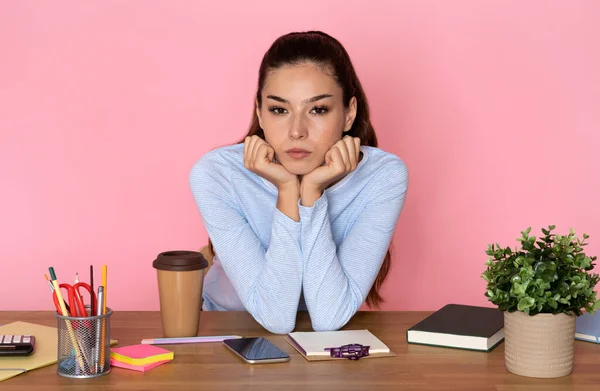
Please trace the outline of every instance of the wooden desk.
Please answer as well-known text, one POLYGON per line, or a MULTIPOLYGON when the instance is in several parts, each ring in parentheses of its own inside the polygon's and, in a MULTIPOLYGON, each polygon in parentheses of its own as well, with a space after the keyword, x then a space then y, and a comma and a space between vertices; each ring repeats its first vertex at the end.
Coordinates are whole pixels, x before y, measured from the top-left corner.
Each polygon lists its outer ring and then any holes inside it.
MULTIPOLYGON (((308 362, 289 345, 282 336, 268 333, 245 312, 202 312, 200 335, 222 335, 265 336, 292 356, 288 363, 247 365, 218 343, 207 344, 163 345, 176 353, 174 361, 144 373, 115 368, 108 375, 94 379, 68 379, 56 375, 56 365, 31 371, 0 383, 0 389, 4 391, 21 390, 111 390, 122 389, 134 391, 141 390, 193 391, 204 390, 341 390, 345 391, 398 390, 545 390, 587 390, 600 389, 600 345, 575 341, 575 366, 572 375, 555 379, 533 379, 510 374, 504 367, 504 343, 489 353, 485 353, 407 344, 405 338, 405 329, 427 316, 427 312, 360 312, 350 322, 346 329, 368 328, 396 353, 397 357, 317 362, 308 362)), ((137 344, 144 338, 161 337, 161 327, 159 312, 117 312, 112 316, 111 337, 119 340, 119 345, 137 344)), ((0 312, 0 325, 19 320, 35 323, 56 326, 53 314, 46 312, 0 312)), ((298 321, 298 331, 310 331, 310 322, 306 313, 300 313, 298 321)))

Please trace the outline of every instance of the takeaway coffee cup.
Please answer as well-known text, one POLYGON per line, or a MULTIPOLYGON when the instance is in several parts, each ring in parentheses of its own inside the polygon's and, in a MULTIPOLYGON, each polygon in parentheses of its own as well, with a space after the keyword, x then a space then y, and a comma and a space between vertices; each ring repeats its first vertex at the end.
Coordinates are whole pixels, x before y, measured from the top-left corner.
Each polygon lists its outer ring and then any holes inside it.
POLYGON ((161 316, 164 338, 197 336, 201 309, 204 273, 209 264, 201 253, 192 251, 169 251, 160 253, 153 262, 153 266, 157 271, 157 276, 159 292, 161 316))

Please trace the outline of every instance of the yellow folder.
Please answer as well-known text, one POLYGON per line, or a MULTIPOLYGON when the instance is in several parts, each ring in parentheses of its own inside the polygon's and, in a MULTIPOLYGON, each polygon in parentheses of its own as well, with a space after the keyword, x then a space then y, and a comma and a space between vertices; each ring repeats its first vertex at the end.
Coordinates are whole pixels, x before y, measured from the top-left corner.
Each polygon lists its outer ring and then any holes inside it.
MULTIPOLYGON (((13 377, 25 372, 53 364, 57 363, 58 349, 58 332, 57 328, 18 321, 6 325, 0 326, 0 335, 32 335, 36 337, 34 352, 28 356, 8 357, 10 356, 0 356, 0 381, 13 377)), ((111 339, 111 346, 118 342, 111 339)))

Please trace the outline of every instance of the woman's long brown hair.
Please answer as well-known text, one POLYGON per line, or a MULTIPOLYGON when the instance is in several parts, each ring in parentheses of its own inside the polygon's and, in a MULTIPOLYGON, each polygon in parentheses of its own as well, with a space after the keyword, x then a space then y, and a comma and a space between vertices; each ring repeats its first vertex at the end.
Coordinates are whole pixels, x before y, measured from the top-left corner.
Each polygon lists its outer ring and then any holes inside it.
MULTIPOLYGON (((375 132, 370 120, 369 109, 367 99, 347 52, 338 40, 320 31, 310 31, 306 32, 295 32, 279 37, 271 46, 264 56, 260 65, 256 98, 260 109, 262 102, 262 90, 269 72, 282 66, 308 62, 316 64, 332 75, 342 89, 344 106, 348 108, 351 98, 355 96, 357 103, 357 113, 353 124, 350 130, 343 134, 359 138, 362 145, 377 147, 377 140, 375 132)), ((389 271, 392 252, 388 249, 377 277, 366 299, 367 305, 371 307, 379 307, 384 300, 379 293, 381 287, 389 271)), ((260 126, 255 110, 253 110, 251 125, 246 135, 242 140, 249 136, 256 135, 264 139, 264 133, 260 126)), ((210 250, 214 255, 214 249, 209 239, 210 250)))

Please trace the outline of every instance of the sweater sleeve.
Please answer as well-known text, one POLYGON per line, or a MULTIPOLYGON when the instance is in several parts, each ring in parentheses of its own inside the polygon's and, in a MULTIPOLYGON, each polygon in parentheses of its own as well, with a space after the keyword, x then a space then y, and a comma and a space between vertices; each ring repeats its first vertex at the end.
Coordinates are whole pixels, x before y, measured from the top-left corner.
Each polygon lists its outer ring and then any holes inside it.
POLYGON ((302 285, 302 263, 299 242, 300 223, 293 220, 275 208, 271 223, 271 235, 269 247, 265 249, 235 201, 230 180, 230 169, 227 162, 218 161, 216 156, 202 158, 193 168, 190 174, 190 186, 205 227, 224 270, 237 294, 246 309, 264 328, 273 333, 285 334, 294 330, 302 285))
POLYGON ((342 243, 337 248, 332 236, 326 192, 310 207, 300 206, 301 232, 301 247, 303 255, 304 271, 303 289, 307 307, 315 331, 337 330, 344 326, 358 310, 365 300, 378 274, 392 239, 396 224, 405 200, 408 183, 408 173, 404 164, 400 162, 384 166, 376 175, 367 191, 372 191, 373 195, 347 233, 342 243))

